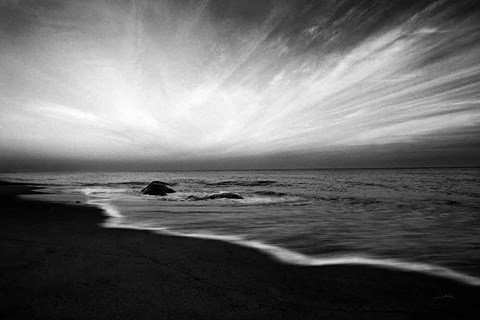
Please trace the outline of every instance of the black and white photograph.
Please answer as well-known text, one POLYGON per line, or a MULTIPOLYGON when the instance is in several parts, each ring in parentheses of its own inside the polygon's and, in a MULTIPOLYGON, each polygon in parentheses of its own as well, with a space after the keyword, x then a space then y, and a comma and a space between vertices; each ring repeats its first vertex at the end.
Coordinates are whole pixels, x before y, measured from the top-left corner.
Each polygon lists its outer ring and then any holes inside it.
POLYGON ((0 0, 0 319, 106 319, 195 319, 199 320, 268 319, 366 319, 480 319, 480 0, 0 0))

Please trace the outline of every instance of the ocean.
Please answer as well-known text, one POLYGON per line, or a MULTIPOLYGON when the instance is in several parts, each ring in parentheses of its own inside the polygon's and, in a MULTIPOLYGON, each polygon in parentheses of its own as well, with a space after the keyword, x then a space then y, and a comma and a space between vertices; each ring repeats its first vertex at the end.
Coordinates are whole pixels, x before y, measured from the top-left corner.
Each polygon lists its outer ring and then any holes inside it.
POLYGON ((345 263, 375 264, 400 269, 421 271, 470 283, 480 285, 480 168, 430 168, 426 169, 354 169, 332 170, 211 171, 40 173, 0 173, 0 180, 35 183, 46 186, 42 194, 25 196, 34 199, 72 203, 77 201, 101 208, 109 216, 102 227, 143 229, 165 234, 217 239, 257 248, 287 263, 314 265, 345 263), (153 180, 159 180, 170 184, 177 192, 163 197, 142 194, 140 190, 153 180), (186 198, 192 195, 200 197, 222 192, 236 193, 245 199, 222 199, 195 201, 186 198))

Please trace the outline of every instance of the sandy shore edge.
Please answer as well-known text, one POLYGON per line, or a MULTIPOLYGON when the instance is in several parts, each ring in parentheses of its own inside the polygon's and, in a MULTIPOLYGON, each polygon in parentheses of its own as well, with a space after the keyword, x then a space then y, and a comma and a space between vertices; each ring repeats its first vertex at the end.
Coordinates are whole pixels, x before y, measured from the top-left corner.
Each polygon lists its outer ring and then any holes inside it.
POLYGON ((477 303, 480 292, 479 288, 413 272, 405 272, 361 265, 295 266, 282 264, 264 253, 216 240, 198 239, 160 235, 138 230, 105 229, 98 226, 105 220, 102 211, 90 206, 68 205, 22 200, 17 195, 32 192, 33 187, 25 185, 0 183, 1 214, 0 295, 0 315, 11 319, 30 318, 60 318, 83 319, 89 318, 236 319, 268 318, 283 319, 310 319, 322 317, 338 319, 364 318, 368 319, 457 318, 476 318, 480 313, 477 303))

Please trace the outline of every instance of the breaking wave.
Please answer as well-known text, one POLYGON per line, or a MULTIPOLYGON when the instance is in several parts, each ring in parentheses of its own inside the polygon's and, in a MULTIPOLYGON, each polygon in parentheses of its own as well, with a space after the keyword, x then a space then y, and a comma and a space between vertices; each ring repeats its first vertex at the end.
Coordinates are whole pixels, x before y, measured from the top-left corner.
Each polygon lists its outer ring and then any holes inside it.
POLYGON ((246 180, 225 180, 227 181, 211 182, 204 182, 205 185, 212 186, 243 186, 250 187, 261 186, 265 186, 272 185, 277 183, 277 181, 267 180, 256 180, 252 181, 246 180))
POLYGON ((288 194, 283 192, 267 191, 257 191, 253 193, 258 195, 265 196, 273 196, 280 197, 285 196, 288 194))
POLYGON ((130 229, 151 231, 159 234, 204 239, 218 240, 246 247, 253 248, 266 253, 278 261, 293 265, 306 266, 347 265, 362 265, 386 268, 397 270, 423 273, 429 275, 453 280, 462 283, 475 286, 480 286, 480 278, 463 273, 455 271, 446 267, 426 263, 416 262, 402 261, 390 258, 380 258, 361 255, 343 255, 324 257, 313 257, 277 246, 254 240, 247 240, 240 236, 228 235, 221 235, 202 233, 188 233, 173 231, 163 227, 143 227, 125 224, 123 222, 123 217, 116 207, 112 205, 107 201, 97 200, 91 200, 88 203, 96 206, 104 211, 109 218, 103 225, 105 228, 113 228, 130 229))

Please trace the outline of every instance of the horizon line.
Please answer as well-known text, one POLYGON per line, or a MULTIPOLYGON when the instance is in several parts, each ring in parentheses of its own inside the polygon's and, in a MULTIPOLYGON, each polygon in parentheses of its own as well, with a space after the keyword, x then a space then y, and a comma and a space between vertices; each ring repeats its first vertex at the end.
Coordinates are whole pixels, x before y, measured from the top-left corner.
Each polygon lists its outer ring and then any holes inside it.
POLYGON ((414 169, 480 169, 480 166, 414 166, 408 167, 342 167, 334 168, 336 167, 313 168, 266 168, 244 169, 169 169, 147 170, 111 170, 113 171, 105 170, 67 170, 51 171, 53 170, 45 171, 38 170, 16 171, 0 171, 0 174, 31 173, 77 173, 82 172, 86 173, 91 172, 104 172, 108 173, 121 172, 206 172, 204 171, 211 172, 240 171, 323 171, 346 170, 391 170, 414 169))

